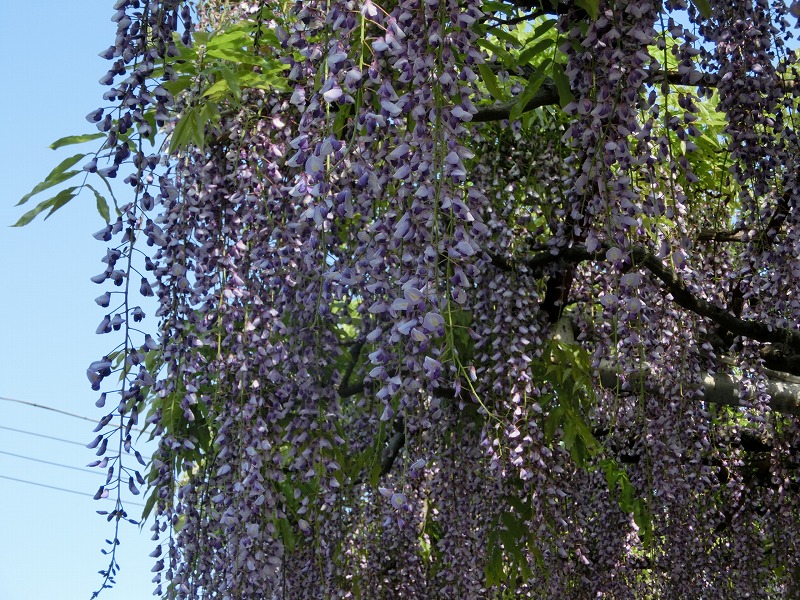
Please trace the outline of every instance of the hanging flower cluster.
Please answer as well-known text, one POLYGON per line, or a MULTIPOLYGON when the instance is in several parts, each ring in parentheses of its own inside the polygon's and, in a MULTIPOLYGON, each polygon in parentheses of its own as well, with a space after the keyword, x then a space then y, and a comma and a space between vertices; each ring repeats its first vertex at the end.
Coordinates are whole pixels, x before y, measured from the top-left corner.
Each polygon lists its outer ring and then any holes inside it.
MULTIPOLYGON (((130 199, 95 237, 110 244, 95 282, 111 287, 95 301, 107 310, 96 332, 121 334, 122 344, 88 368, 90 383, 113 408, 100 420, 92 446, 109 477, 96 496, 118 498, 108 521, 128 520, 121 493, 149 487, 146 515, 152 519, 155 594, 169 598, 566 598, 791 596, 797 592, 800 513, 797 496, 800 328, 798 216, 797 54, 788 47, 790 14, 784 3, 585 0, 577 3, 457 0, 299 0, 294 3, 120 0, 116 5, 117 39, 103 55, 114 63, 103 79, 111 107, 87 116, 105 136, 102 149, 83 169, 106 180, 126 171, 130 199), (145 474, 129 465, 135 427, 149 427, 160 445, 145 474), (136 291, 157 301, 158 334, 139 331, 145 311, 134 303, 136 291), (161 151, 148 153, 145 145, 164 141, 161 151)), ((110 587, 117 572, 115 531, 103 587, 110 587)))

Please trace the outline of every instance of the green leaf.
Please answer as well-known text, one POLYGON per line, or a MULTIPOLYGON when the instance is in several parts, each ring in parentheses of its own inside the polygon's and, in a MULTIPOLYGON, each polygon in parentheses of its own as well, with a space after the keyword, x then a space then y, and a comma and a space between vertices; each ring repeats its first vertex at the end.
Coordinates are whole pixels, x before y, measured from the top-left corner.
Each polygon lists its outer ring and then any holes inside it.
POLYGON ((653 537, 653 529, 652 516, 644 499, 638 497, 634 502, 633 512, 634 514, 634 520, 639 528, 639 536, 641 537, 645 547, 647 547, 652 543, 653 537))
POLYGON ((193 82, 194 78, 192 74, 187 74, 178 77, 177 79, 163 83, 162 86, 170 92, 174 97, 188 88, 193 82))
POLYGON ((554 46, 555 40, 549 39, 543 39, 536 43, 532 46, 522 51, 519 56, 519 64, 523 65, 527 64, 535 57, 541 54, 546 50, 554 46))
POLYGON ((38 204, 37 206, 23 215, 12 227, 20 227, 28 224, 39 214, 44 211, 50 209, 50 213, 46 216, 48 217, 76 196, 75 191, 79 187, 75 186, 61 191, 55 196, 38 204))
POLYGON ((160 128, 156 120, 156 113, 153 109, 144 113, 143 117, 150 126, 150 134, 146 138, 150 143, 151 147, 155 146, 156 135, 160 132, 160 128))
POLYGON ((173 38, 177 43, 178 49, 182 51, 185 49, 189 50, 195 47, 209 44, 211 33, 204 31, 195 31, 192 35, 194 46, 184 46, 181 41, 181 36, 178 32, 173 32, 173 38))
MULTIPOLYGON (((349 121, 351 112, 351 105, 347 104, 341 106, 337 112, 336 117, 334 120, 333 131, 337 133, 338 136, 342 136, 343 132, 349 121)), ((344 323, 339 323, 339 328, 347 334, 347 337, 355 339, 355 331, 351 331, 352 327, 348 324, 344 323)))
POLYGON ((704 19, 709 19, 711 16, 711 6, 708 0, 692 0, 692 3, 696 8, 704 19))
POLYGON ((584 9, 589 15, 592 20, 596 20, 599 15, 599 0, 576 0, 575 4, 584 9))
POLYGON ((516 64, 516 61, 509 52, 497 45, 485 39, 480 39, 476 41, 480 46, 497 56, 507 65, 516 64))
POLYGON ((572 418, 569 418, 564 420, 563 429, 563 435, 562 439, 564 446, 567 450, 572 450, 576 440, 577 433, 577 429, 575 422, 572 418))
POLYGON ((105 137, 106 134, 102 133, 94 133, 92 134, 87 134, 67 136, 59 139, 52 143, 49 147, 50 149, 55 150, 64 146, 77 144, 105 137))
POLYGON ((510 115, 509 120, 514 121, 518 119, 525 109, 527 105, 539 89, 544 78, 540 70, 538 68, 531 76, 525 89, 519 97, 517 102, 512 109, 510 115))
POLYGON ((46 220, 75 197, 77 195, 74 190, 79 189, 78 185, 61 191, 53 199, 54 201, 50 208, 50 210, 43 220, 46 220))
POLYGON ((241 100, 241 91, 238 79, 237 74, 227 67, 223 65, 219 68, 222 76, 227 83, 229 88, 237 102, 241 100))
POLYGON ((34 195, 49 188, 68 180, 81 172, 77 170, 72 170, 60 174, 52 179, 41 182, 28 194, 16 204, 18 206, 25 203, 34 195))
POLYGON ((108 203, 105 197, 100 194, 92 185, 86 184, 86 187, 92 191, 96 197, 96 201, 97 211, 106 222, 110 222, 110 212, 108 203))
POLYGON ((186 522, 186 514, 181 514, 176 521, 173 526, 175 532, 178 532, 185 526, 186 522))
POLYGON ((204 104, 200 109, 194 111, 194 117, 192 122, 193 130, 192 136, 195 144, 202 148, 204 146, 205 136, 205 127, 208 120, 207 113, 210 106, 214 106, 214 103, 209 102, 204 104))
POLYGON ((560 104, 562 108, 574 100, 574 96, 571 91, 568 78, 565 73, 562 65, 558 64, 553 64, 552 77, 558 91, 560 104))
POLYGON ((288 519, 284 517, 277 520, 283 542, 290 552, 294 549, 296 542, 296 538, 288 519))
POLYGON ((269 29, 263 24, 260 30, 259 43, 259 47, 262 48, 266 47, 269 48, 275 48, 280 46, 280 42, 276 34, 270 29, 269 29))
POLYGON ((247 64, 255 66, 261 66, 263 59, 251 51, 247 51, 237 48, 224 46, 215 48, 209 47, 207 52, 208 56, 225 60, 241 64, 247 64))
POLYGON ((504 580, 503 563, 503 553, 501 547, 496 543, 490 547, 489 556, 484 569, 485 577, 486 577, 485 584, 488 589, 500 583, 504 580))
POLYGON ((105 185, 114 203, 116 212, 119 217, 121 213, 119 209, 118 202, 115 196, 112 188, 108 180, 105 176, 101 175, 99 176, 105 185))
POLYGON ((492 97, 499 101, 503 101, 503 94, 496 76, 494 72, 485 64, 479 64, 478 67, 483 81, 492 97))
POLYGON ((270 90, 274 89, 280 91, 287 92, 291 89, 286 80, 280 73, 287 65, 282 65, 281 68, 263 72, 261 74, 253 73, 249 73, 240 79, 243 86, 266 90, 270 90))
POLYGON ((217 81, 212 85, 203 93, 203 97, 207 97, 220 102, 231 90, 228 80, 223 78, 217 81))
POLYGON ((143 522, 147 519, 155 505, 156 500, 158 496, 155 490, 151 490, 150 494, 148 498, 145 503, 142 513, 141 520, 143 522))
POLYGON ((556 431, 561 425, 564 419, 564 415, 562 407, 558 404, 550 413, 547 417, 544 424, 544 429, 545 439, 549 442, 553 440, 556 431))
POLYGON ((197 126, 200 109, 197 107, 193 107, 186 110, 176 124, 171 135, 169 153, 174 153, 179 149, 184 148, 192 144, 200 145, 202 139, 197 137, 198 126, 197 126))
POLYGON ((503 29, 498 28, 496 29, 492 29, 491 34, 500 40, 504 41, 510 44, 514 47, 518 47, 522 45, 522 43, 519 39, 503 29))
POLYGON ((75 164, 88 154, 82 153, 70 157, 64 160, 50 172, 44 180, 38 184, 16 204, 18 206, 24 204, 33 196, 47 189, 65 181, 82 171, 75 170, 69 171, 66 170, 75 164))
POLYGON ((207 47, 209 50, 218 49, 230 49, 239 50, 249 46, 252 42, 251 36, 240 28, 233 28, 227 32, 214 35, 208 42, 207 47))
POLYGON ((514 7, 509 5, 502 2, 498 2, 493 0, 489 0, 482 3, 482 8, 484 12, 501 12, 508 15, 514 15, 514 7))
POLYGON ((530 38, 532 40, 537 39, 549 31, 554 27, 557 22, 557 19, 547 19, 537 26, 530 38))

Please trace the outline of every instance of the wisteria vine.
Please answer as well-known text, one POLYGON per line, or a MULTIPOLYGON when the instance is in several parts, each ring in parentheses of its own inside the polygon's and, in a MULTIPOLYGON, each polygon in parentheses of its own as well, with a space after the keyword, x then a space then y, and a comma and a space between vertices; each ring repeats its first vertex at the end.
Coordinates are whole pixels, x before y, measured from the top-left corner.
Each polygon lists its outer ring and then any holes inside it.
MULTIPOLYGON (((155 595, 167 598, 670 598, 793 597, 800 593, 800 510, 797 473, 800 443, 800 248, 797 2, 692 0, 545 0, 299 0, 292 2, 120 0, 114 4, 117 39, 102 55, 110 61, 104 106, 86 116, 101 133, 60 142, 103 141, 79 173, 105 181, 124 174, 125 194, 112 219, 101 193, 89 184, 108 223, 95 237, 108 244, 102 272, 91 280, 109 288, 95 300, 106 312, 96 331, 122 340, 86 372, 104 410, 91 445, 108 477, 94 497, 115 499, 113 511, 99 511, 114 527, 100 591, 115 583, 121 522, 131 520, 123 495, 146 493, 152 533, 155 595), (148 464, 132 440, 140 427, 159 441, 148 464), (137 293, 156 302, 157 334, 137 302, 137 293)), ((79 186, 37 206, 20 223, 65 204, 79 186)), ((80 156, 53 171, 41 190, 67 178, 80 156)))

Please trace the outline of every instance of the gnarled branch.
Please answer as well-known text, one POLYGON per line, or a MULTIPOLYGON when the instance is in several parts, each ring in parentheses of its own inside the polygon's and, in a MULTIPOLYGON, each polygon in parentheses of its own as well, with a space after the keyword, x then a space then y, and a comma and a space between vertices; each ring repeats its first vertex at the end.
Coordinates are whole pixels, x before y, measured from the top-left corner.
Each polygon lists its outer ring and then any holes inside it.
MULTIPOLYGON (((722 308, 696 295, 687 288, 675 272, 666 266, 653 254, 641 246, 635 246, 629 249, 630 258, 634 266, 645 268, 660 280, 676 304, 725 328, 734 334, 743 336, 758 341, 780 344, 791 349, 793 354, 800 354, 800 331, 775 326, 759 321, 739 318, 722 308)), ((556 253, 549 251, 539 252, 518 263, 532 270, 537 271, 555 263, 562 262, 576 263, 591 260, 599 261, 606 260, 605 253, 608 248, 604 247, 591 252, 584 247, 575 246, 561 249, 556 253)), ((493 264, 503 270, 511 270, 516 267, 507 259, 490 254, 493 264)))
MULTIPOLYGON (((560 101, 558 91, 554 82, 550 79, 546 79, 542 83, 539 89, 524 107, 523 112, 527 112, 543 106, 554 105, 558 105, 560 101)), ((509 102, 496 104, 488 106, 480 106, 477 111, 473 116, 472 122, 486 122, 503 120, 510 118, 511 111, 518 101, 514 100, 509 102)))

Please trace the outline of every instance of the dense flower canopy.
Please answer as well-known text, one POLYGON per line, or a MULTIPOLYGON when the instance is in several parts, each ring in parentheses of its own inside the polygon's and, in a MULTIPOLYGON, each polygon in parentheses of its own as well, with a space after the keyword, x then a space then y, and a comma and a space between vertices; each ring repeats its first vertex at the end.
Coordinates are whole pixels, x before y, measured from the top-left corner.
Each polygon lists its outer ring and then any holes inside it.
MULTIPOLYGON (((109 411, 93 444, 109 479, 96 496, 119 499, 107 518, 116 525, 104 587, 113 584, 120 521, 128 519, 122 493, 148 486, 156 593, 169 598, 673 598, 796 597, 800 592, 800 428, 800 146, 798 142, 797 3, 765 0, 459 0, 304 0, 277 2, 118 0, 114 6, 117 37, 107 51, 106 105, 89 114, 104 144, 83 168, 105 180, 125 171, 130 193, 96 237, 110 244, 96 282, 111 287, 95 301, 108 311, 97 331, 121 335, 122 344, 90 366, 88 376, 109 411), (146 424, 161 443, 147 470, 136 471, 131 429, 146 424), (159 301, 156 317, 145 335, 136 291, 159 301)), ((32 210, 56 209, 80 190, 76 187, 32 210)))

